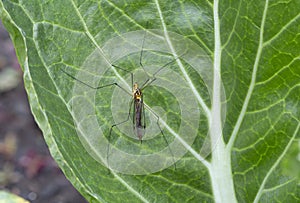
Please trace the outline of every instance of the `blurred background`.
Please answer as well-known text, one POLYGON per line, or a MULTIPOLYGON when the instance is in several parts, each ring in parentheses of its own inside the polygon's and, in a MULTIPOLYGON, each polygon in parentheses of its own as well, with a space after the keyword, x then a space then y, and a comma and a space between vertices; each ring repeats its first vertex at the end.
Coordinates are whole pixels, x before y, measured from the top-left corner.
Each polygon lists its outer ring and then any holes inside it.
POLYGON ((86 203, 85 199, 77 192, 65 177, 52 158, 46 145, 41 132, 35 122, 31 113, 23 83, 22 76, 22 72, 16 57, 13 45, 8 35, 0 20, 0 190, 5 190, 16 194, 33 203, 47 202, 48 203, 86 203))

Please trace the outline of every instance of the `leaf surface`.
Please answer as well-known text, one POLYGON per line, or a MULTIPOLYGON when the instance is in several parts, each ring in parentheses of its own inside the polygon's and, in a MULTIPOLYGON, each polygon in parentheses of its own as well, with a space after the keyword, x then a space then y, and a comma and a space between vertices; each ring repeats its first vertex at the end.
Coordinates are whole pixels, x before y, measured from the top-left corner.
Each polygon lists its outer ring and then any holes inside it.
POLYGON ((299 157, 300 81, 299 39, 300 9, 299 1, 192 1, 57 1, 15 1, 0 1, 0 17, 12 37, 20 63, 24 71, 25 84, 33 114, 44 135, 52 155, 74 186, 91 202, 224 202, 228 201, 249 202, 299 202, 299 157), (141 144, 132 128, 132 111, 129 115, 131 96, 131 72, 141 87, 148 79, 157 79, 144 89, 146 131, 141 144), (124 125, 111 126, 126 120, 124 125), (91 88, 105 85, 109 86, 104 88, 91 88), (113 169, 109 173, 106 165, 113 169), (147 154, 156 154, 147 158, 147 154))

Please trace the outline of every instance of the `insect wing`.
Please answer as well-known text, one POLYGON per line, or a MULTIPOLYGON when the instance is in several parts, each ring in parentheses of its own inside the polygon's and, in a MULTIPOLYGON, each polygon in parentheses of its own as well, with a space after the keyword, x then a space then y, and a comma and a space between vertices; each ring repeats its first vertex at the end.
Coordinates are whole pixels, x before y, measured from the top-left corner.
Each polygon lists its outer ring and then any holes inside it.
POLYGON ((142 141, 143 135, 144 137, 145 129, 145 120, 144 107, 143 100, 135 100, 134 103, 134 119, 133 121, 135 132, 140 141, 142 141))

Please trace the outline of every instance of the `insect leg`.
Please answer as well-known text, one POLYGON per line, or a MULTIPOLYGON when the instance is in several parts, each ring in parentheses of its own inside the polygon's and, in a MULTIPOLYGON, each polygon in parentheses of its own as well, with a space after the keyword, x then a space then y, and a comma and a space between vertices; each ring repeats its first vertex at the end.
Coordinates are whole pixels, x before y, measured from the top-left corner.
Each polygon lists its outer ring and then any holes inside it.
MULTIPOLYGON (((113 124, 110 129, 108 139, 107 154, 106 158, 108 170, 110 169, 109 164, 109 159, 110 145, 111 133, 112 135, 113 128, 124 123, 128 121, 130 117, 132 107, 134 99, 132 99, 130 103, 130 105, 127 118, 123 121, 118 123, 113 124)), ((133 87, 133 73, 131 73, 131 72, 120 67, 112 64, 112 66, 116 68, 124 71, 130 73, 131 77, 131 83, 133 87)), ((123 90, 128 93, 124 88, 120 88, 123 90)), ((130 94, 129 92, 130 96, 133 96, 130 94)), ((134 117, 134 112, 133 115, 134 117)), ((133 121, 134 123, 134 118, 133 121)))
MULTIPOLYGON (((142 44, 140 55, 140 57, 139 61, 140 65, 145 73, 147 74, 148 77, 149 75, 147 71, 146 71, 142 62, 144 49, 144 44, 147 32, 146 30, 145 30, 143 39, 142 44)), ((151 78, 148 78, 145 83, 147 83, 150 79, 151 78)), ((146 26, 147 28, 148 26, 148 21, 146 26)), ((140 86, 143 87, 143 86, 144 85, 140 86)))
POLYGON ((142 46, 140 55, 140 59, 139 63, 140 61, 140 65, 144 70, 143 62, 142 64, 143 52, 144 45, 146 34, 146 30, 145 30, 143 39, 142 44, 142 46))
POLYGON ((113 124, 110 128, 108 139, 107 154, 106 158, 108 168, 109 170, 109 159, 110 145, 111 133, 112 135, 113 128, 126 122, 129 120, 132 106, 133 102, 133 98, 130 103, 129 111, 128 114, 127 118, 123 121, 118 123, 113 124))
POLYGON ((144 89, 152 83, 158 78, 156 78, 156 74, 157 74, 163 69, 169 65, 173 63, 178 59, 184 55, 184 54, 181 55, 175 58, 159 68, 156 72, 155 71, 151 78, 149 78, 142 84, 141 88, 142 90, 144 89))
POLYGON ((169 146, 169 143, 165 136, 165 135, 159 123, 159 121, 160 117, 152 110, 149 108, 147 108, 157 119, 156 123, 160 131, 161 135, 162 135, 165 142, 169 149, 169 151, 172 157, 174 165, 175 171, 176 169, 176 164, 175 157, 173 152, 169 146))
POLYGON ((133 73, 127 70, 113 64, 112 65, 112 66, 125 72, 130 73, 131 77, 131 87, 133 87, 133 73))
MULTIPOLYGON (((131 96, 133 95, 124 88, 117 83, 116 82, 114 83, 108 84, 101 86, 93 86, 85 82, 78 79, 77 78, 66 71, 62 69, 61 70, 61 71, 71 78, 88 87, 95 90, 111 86, 115 86, 114 85, 118 87, 131 96)), ((107 150, 106 159, 109 172, 110 172, 109 167, 109 161, 110 143, 111 135, 114 127, 115 127, 128 121, 129 120, 132 106, 133 100, 131 100, 129 111, 127 118, 123 121, 118 123, 116 123, 111 126, 109 131, 108 142, 107 150)), ((133 74, 129 71, 118 66, 112 64, 112 66, 123 71, 130 73, 131 77, 131 82, 133 86, 133 74)))
POLYGON ((86 86, 91 88, 92 89, 97 89, 95 90, 99 89, 115 85, 116 86, 120 88, 128 94, 131 95, 131 93, 130 93, 125 89, 117 83, 116 82, 114 83, 107 84, 102 86, 98 86, 94 87, 95 86, 90 85, 87 83, 78 79, 74 76, 62 69, 60 70, 63 72, 71 78, 86 86))

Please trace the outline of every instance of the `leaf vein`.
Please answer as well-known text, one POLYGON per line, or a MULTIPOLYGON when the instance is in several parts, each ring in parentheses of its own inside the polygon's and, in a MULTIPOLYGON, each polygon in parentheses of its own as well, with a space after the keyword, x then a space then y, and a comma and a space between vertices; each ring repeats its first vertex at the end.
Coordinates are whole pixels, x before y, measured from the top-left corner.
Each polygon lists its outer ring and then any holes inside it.
POLYGON ((242 109, 240 113, 237 121, 235 125, 229 141, 227 146, 227 150, 231 151, 230 150, 232 147, 236 138, 241 125, 247 110, 250 99, 252 95, 252 93, 254 89, 256 80, 256 76, 261 55, 263 47, 263 41, 264 27, 266 20, 267 11, 269 0, 266 0, 264 9, 262 17, 261 25, 260 29, 259 42, 256 56, 253 68, 252 77, 251 75, 251 80, 247 94, 243 104, 242 109))
POLYGON ((287 152, 291 145, 295 139, 299 131, 300 127, 300 122, 298 122, 298 124, 296 128, 292 137, 289 142, 286 146, 282 153, 277 160, 270 169, 267 173, 261 184, 254 200, 254 203, 255 203, 259 202, 259 198, 260 198, 262 194, 266 183, 268 179, 272 173, 279 164, 281 160, 282 160, 284 156, 287 152))

